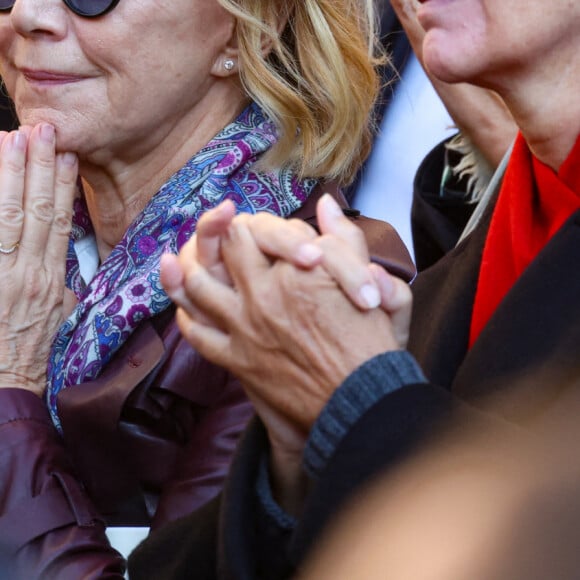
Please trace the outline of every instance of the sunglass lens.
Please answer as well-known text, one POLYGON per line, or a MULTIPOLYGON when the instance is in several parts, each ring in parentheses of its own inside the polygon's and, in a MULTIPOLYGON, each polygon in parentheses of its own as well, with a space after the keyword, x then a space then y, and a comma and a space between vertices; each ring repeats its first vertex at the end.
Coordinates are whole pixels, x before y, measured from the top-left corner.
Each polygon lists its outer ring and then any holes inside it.
POLYGON ((0 11, 4 11, 9 10, 11 9, 13 5, 15 0, 0 0, 0 11))
MULTIPOLYGON (((118 0, 65 0, 65 3, 76 13, 82 16, 91 17, 98 16, 110 10, 113 6, 117 4, 118 0)), ((0 0, 0 3, 7 1, 8 0, 0 0)))

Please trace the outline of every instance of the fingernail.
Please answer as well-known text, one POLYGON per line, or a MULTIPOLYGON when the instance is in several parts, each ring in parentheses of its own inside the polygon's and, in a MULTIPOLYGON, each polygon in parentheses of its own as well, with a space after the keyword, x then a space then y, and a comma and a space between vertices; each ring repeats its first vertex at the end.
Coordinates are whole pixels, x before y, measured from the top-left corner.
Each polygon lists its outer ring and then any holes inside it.
POLYGON ((21 150, 25 150, 26 148, 26 136, 22 133, 20 131, 14 132, 13 143, 14 148, 21 150))
POLYGON ((325 192, 321 199, 325 205, 328 212, 333 216, 337 217, 343 215, 342 209, 331 195, 325 192))
POLYGON ((300 245, 297 251, 297 258, 301 264, 310 265, 316 263, 322 256, 322 250, 318 246, 308 243, 300 245))
POLYGON ((54 143, 55 133, 54 127, 51 124, 43 123, 40 128, 40 137, 45 143, 52 144, 54 143))
POLYGON ((71 166, 71 167, 75 165, 76 163, 77 158, 75 154, 71 152, 66 152, 61 155, 60 156, 64 165, 71 166))
POLYGON ((368 308, 374 308, 379 306, 381 301, 380 294, 378 290, 375 285, 369 284, 365 284, 360 288, 359 292, 359 296, 363 304, 368 308))

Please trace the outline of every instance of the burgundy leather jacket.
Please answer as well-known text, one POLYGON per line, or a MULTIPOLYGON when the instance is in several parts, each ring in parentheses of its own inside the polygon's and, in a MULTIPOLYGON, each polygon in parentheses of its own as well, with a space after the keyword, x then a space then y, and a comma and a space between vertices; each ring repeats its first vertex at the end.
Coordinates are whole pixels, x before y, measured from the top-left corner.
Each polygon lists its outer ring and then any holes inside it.
POLYGON ((63 440, 53 427, 43 400, 22 389, 0 390, 0 520, 0 570, 15 579, 57 578, 61 579, 122 578, 125 562, 109 545, 105 535, 105 524, 146 525, 159 526, 198 507, 219 492, 239 434, 253 412, 238 382, 226 371, 204 360, 180 335, 171 310, 142 324, 95 381, 63 391, 59 397, 59 407, 64 433, 63 440))

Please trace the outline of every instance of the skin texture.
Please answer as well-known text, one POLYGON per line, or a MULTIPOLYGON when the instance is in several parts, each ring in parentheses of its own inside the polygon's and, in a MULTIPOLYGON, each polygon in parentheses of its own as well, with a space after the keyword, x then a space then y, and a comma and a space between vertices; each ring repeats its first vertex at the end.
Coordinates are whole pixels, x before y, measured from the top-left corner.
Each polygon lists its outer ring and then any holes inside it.
POLYGON ((205 214, 200 223, 196 238, 187 243, 179 257, 166 255, 162 263, 162 281, 169 294, 179 306, 177 320, 183 334, 204 356, 228 368, 241 379, 248 395, 266 425, 272 446, 271 466, 274 472, 274 490, 279 500, 289 512, 299 513, 305 483, 300 466, 304 444, 314 421, 338 385, 364 361, 387 350, 405 347, 410 317, 411 299, 408 285, 373 266, 368 266, 368 255, 360 230, 345 217, 330 196, 324 196, 318 203, 318 215, 322 236, 313 240, 312 231, 299 222, 279 220, 271 216, 239 216, 233 219, 231 209, 223 205, 205 214), (380 298, 380 308, 364 305, 360 299, 360 289, 369 285, 373 280, 380 298), (307 270, 305 262, 295 267, 305 254, 313 257, 307 270), (217 251, 214 239, 226 225, 217 251), (320 255, 309 249, 314 241, 320 255), (351 299, 340 288, 349 289, 351 299), (230 276, 222 275, 225 268, 230 276))
MULTIPOLYGON (((234 220, 217 242, 214 238, 228 221, 228 217, 211 215, 207 219, 222 222, 206 239, 201 231, 179 257, 164 261, 163 281, 170 295, 181 306, 179 321, 183 333, 205 356, 239 374, 268 430, 272 445, 271 480, 277 499, 291 512, 300 513, 304 482, 300 469, 301 452, 309 429, 325 402, 349 371, 376 353, 404 346, 409 321, 410 295, 391 278, 375 278, 381 297, 381 312, 364 312, 352 289, 361 283, 361 272, 370 266, 364 246, 349 245, 353 238, 343 237, 348 225, 323 201, 318 213, 323 235, 318 240, 293 238, 294 250, 288 247, 288 226, 273 217, 266 228, 259 218, 246 217, 244 222, 234 220), (305 242, 316 243, 323 253, 306 273, 297 258, 305 242), (344 288, 358 308, 338 295, 338 287, 344 288), (222 279, 211 278, 208 268, 222 269, 222 279), (212 262, 200 248, 213 247, 212 262), (265 370, 264 360, 273 361, 265 370)), ((421 3, 401 0, 397 9, 406 11, 408 24, 420 24, 425 30, 421 56, 429 72, 443 82, 467 82, 498 92, 535 154, 556 170, 569 153, 579 133, 580 101, 577 97, 580 87, 580 4, 571 1, 525 0, 428 0, 421 3)))
POLYGON ((55 332, 62 320, 64 265, 62 257, 66 252, 72 212, 72 202, 76 189, 77 159, 72 153, 55 155, 55 138, 53 126, 41 123, 35 129, 0 135, 0 190, 7 192, 0 200, 0 228, 3 245, 8 247, 19 241, 19 249, 8 255, 1 255, 4 282, 0 291, 1 314, 0 319, 0 388, 19 385, 41 395, 45 383, 44 377, 50 342, 45 339, 55 332))
POLYGON ((84 19, 73 14, 61 0, 18 0, 10 13, 0 14, 0 72, 13 99, 21 122, 30 126, 46 121, 56 128, 58 150, 75 152, 78 156, 101 253, 105 256, 120 239, 128 226, 163 182, 244 107, 245 98, 238 84, 236 71, 226 71, 222 65, 226 58, 236 58, 237 51, 232 42, 234 22, 215 0, 178 0, 162 6, 153 0, 131 0, 122 2, 111 12, 99 19, 84 19), (34 75, 38 70, 65 75, 61 82, 41 82, 34 75), (171 59, 164 49, 171 45, 171 59))
POLYGON ((454 122, 461 131, 477 148, 491 166, 496 168, 515 137, 517 128, 509 111, 497 93, 466 83, 450 84, 437 79, 425 66, 423 59, 423 41, 426 33, 417 20, 416 14, 419 2, 409 2, 405 0, 391 0, 390 3, 403 26, 415 54, 425 70, 432 84, 448 111, 454 122))
POLYGON ((576 96, 580 87, 578 53, 580 41, 577 33, 580 26, 580 6, 575 1, 518 0, 508 3, 497 0, 429 0, 420 4, 412 0, 398 0, 395 4, 415 11, 418 22, 426 30, 422 50, 424 64, 434 77, 447 82, 467 82, 496 91, 504 101, 533 152, 543 161, 555 169, 561 165, 576 140, 580 105, 576 96))
POLYGON ((119 242, 127 228, 167 178, 242 110, 246 102, 235 69, 228 71, 222 65, 227 58, 236 61, 237 51, 233 39, 234 21, 215 0, 179 0, 161 5, 154 0, 124 0, 111 12, 96 20, 77 17, 61 0, 17 0, 11 11, 0 13, 0 72, 23 125, 18 131, 3 135, 0 153, 0 241, 6 246, 21 240, 16 253, 0 256, 4 283, 0 291, 3 318, 0 327, 0 387, 22 387, 39 394, 44 390, 47 358, 52 336, 75 300, 64 288, 65 258, 77 178, 80 173, 101 259, 119 242))

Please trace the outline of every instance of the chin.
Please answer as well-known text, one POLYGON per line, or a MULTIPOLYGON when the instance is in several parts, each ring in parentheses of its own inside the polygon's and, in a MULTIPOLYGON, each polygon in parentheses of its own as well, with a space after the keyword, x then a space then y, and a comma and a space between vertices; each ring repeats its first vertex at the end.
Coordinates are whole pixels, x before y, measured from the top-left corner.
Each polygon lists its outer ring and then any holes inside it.
POLYGON ((41 123, 49 123, 55 127, 57 149, 63 151, 69 151, 74 137, 67 128, 72 127, 77 127, 79 123, 75 123, 65 114, 53 109, 33 108, 17 108, 17 114, 21 125, 27 125, 32 127, 41 123))
POLYGON ((432 32, 425 37, 423 48, 423 58, 424 64, 430 74, 439 80, 447 83, 474 82, 474 77, 475 73, 474 66, 479 60, 477 56, 472 54, 472 44, 467 48, 462 46, 458 43, 453 43, 449 42, 445 35, 432 32))

